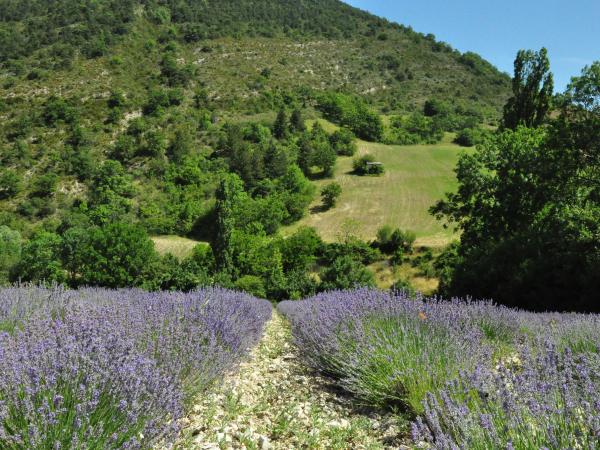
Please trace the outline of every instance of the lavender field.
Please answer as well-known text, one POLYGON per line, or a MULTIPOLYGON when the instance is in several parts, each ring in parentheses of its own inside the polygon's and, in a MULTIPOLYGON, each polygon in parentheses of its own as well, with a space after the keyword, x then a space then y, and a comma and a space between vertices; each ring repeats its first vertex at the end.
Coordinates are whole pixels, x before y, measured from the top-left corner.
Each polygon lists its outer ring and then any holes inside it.
POLYGON ((204 289, 189 293, 151 293, 135 290, 112 291, 99 289, 70 290, 33 288, 7 288, 0 291, 0 447, 9 449, 110 448, 149 448, 156 445, 167 446, 177 438, 178 430, 177 421, 185 414, 193 399, 222 374, 233 367, 260 339, 264 325, 271 316, 271 304, 244 294, 218 289, 204 289))
POLYGON ((409 298, 404 294, 362 289, 325 293, 304 301, 280 303, 279 309, 291 322, 293 336, 305 362, 314 368, 337 379, 340 386, 366 404, 391 408, 409 420, 413 441, 418 448, 454 449, 600 449, 600 317, 596 315, 566 314, 535 314, 495 306, 489 303, 464 301, 441 302, 435 299, 409 298))

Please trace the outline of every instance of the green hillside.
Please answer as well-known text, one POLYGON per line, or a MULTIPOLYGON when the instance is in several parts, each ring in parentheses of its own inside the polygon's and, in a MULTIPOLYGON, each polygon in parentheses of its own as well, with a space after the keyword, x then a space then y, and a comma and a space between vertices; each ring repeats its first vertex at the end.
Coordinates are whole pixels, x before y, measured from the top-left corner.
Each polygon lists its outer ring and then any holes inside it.
POLYGON ((333 0, 228 1, 62 0, 57 2, 0 0, 0 228, 14 243, 15 255, 0 264, 0 281, 24 279, 119 286, 134 283, 153 289, 185 288, 212 281, 249 290, 258 277, 274 290, 264 294, 279 297, 310 293, 315 285, 308 275, 316 258, 323 269, 342 255, 316 248, 299 269, 282 248, 273 251, 272 239, 310 224, 328 243, 336 236, 336 228, 347 219, 361 220, 361 236, 371 239, 383 223, 416 231, 420 244, 445 244, 451 237, 426 211, 454 182, 452 171, 458 149, 453 145, 436 146, 447 132, 476 131, 497 124, 510 90, 510 79, 477 55, 457 52, 431 35, 423 35, 333 0), (152 276, 127 269, 121 280, 94 277, 105 262, 112 232, 130 243, 145 248, 134 243, 139 237, 155 236, 154 246, 161 254, 172 253, 184 262, 182 272, 163 274, 179 263, 168 258, 152 269, 152 276), (367 180, 338 173, 352 166, 347 150, 355 146, 353 134, 365 140, 359 144, 388 166, 385 178, 367 180), (280 269, 291 281, 263 271, 264 265, 240 259, 232 273, 220 276, 234 245, 247 248, 251 239, 263 258, 282 258, 280 269), (333 177, 337 157, 338 177, 342 185, 341 205, 326 213, 310 213, 319 202, 317 189, 333 177), (83 267, 88 255, 100 255, 95 269, 83 267), (210 242, 209 250, 190 251, 193 242, 210 242), (235 233, 222 242, 224 224, 231 224, 235 233), (305 127, 317 118, 327 129, 305 127), (338 126, 345 126, 343 134, 333 135, 338 126), (174 235, 190 240, 176 242, 174 235))
MULTIPOLYGON (((446 100, 457 111, 494 123, 507 96, 509 79, 476 55, 458 53, 429 35, 425 36, 335 1, 289 1, 127 2, 65 0, 58 2, 4 0, 0 2, 0 149, 3 165, 13 167, 21 178, 19 193, 8 202, 0 199, 0 210, 19 213, 12 218, 25 224, 56 216, 89 187, 92 166, 107 158, 115 159, 114 143, 124 143, 127 127, 143 125, 168 145, 182 128, 188 129, 188 144, 197 152, 210 159, 215 140, 209 135, 227 121, 273 112, 284 106, 313 108, 320 92, 339 90, 359 95, 379 110, 389 114, 420 110, 427 99, 446 100), (56 173, 56 188, 51 194, 51 207, 39 208, 23 205, 35 189, 33 179, 48 172, 56 173), (166 104, 153 109, 152 102, 160 102, 160 95, 173 97, 166 104)), ((139 153, 123 162, 138 188, 133 195, 137 207, 161 196, 160 177, 150 171, 152 151, 139 153)), ((216 181, 205 180, 203 198, 208 199, 216 181)))

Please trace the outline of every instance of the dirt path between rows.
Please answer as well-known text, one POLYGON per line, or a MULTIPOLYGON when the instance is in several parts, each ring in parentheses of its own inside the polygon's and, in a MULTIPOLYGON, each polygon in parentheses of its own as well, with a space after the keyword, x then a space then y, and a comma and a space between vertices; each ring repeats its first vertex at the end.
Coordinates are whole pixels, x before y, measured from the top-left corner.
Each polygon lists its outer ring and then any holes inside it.
POLYGON ((408 448, 398 441, 400 431, 393 415, 383 416, 357 408, 350 398, 334 390, 331 382, 313 373, 302 365, 296 349, 291 342, 291 335, 288 322, 275 310, 271 321, 267 324, 263 338, 247 359, 234 374, 226 376, 220 386, 200 400, 193 408, 193 415, 183 421, 184 430, 177 448, 210 450, 215 449, 369 449, 408 448))

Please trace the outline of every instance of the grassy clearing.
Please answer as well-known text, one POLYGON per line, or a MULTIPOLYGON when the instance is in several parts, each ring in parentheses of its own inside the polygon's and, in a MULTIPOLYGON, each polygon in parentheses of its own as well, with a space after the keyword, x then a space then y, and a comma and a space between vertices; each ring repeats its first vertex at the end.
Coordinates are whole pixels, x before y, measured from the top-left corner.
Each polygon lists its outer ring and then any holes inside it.
MULTIPOLYGON (((312 206, 311 213, 299 223, 286 229, 286 233, 290 233, 302 225, 315 227, 326 241, 335 240, 343 224, 349 220, 357 224, 357 234, 364 239, 374 239, 378 228, 386 224, 416 232, 418 239, 416 245, 435 247, 444 246, 457 236, 451 229, 446 229, 428 213, 428 209, 447 192, 456 189, 457 183, 453 170, 463 149, 451 142, 449 134, 442 143, 434 145, 395 146, 359 141, 359 154, 370 153, 385 165, 386 173, 380 177, 360 177, 352 174, 352 158, 342 157, 338 159, 334 180, 328 179, 315 181, 319 188, 333 181, 339 182, 343 190, 337 208, 324 212, 319 209, 320 199, 316 199, 312 206)), ((330 132, 335 130, 335 125, 319 119, 319 122, 330 132)))
POLYGON ((161 255, 165 255, 169 253, 181 260, 191 256, 193 249, 198 245, 209 245, 206 243, 177 236, 156 236, 152 238, 156 251, 161 255))

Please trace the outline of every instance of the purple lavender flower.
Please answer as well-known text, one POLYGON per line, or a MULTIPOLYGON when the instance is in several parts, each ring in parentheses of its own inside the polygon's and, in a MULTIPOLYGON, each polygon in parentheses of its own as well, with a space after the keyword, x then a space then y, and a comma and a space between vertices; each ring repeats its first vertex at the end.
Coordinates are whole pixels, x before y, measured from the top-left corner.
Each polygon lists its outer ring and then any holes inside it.
POLYGON ((97 289, 73 291, 27 287, 0 290, 0 324, 9 324, 0 339, 0 440, 10 448, 134 448, 147 448, 158 442, 168 444, 177 434, 176 420, 184 413, 186 403, 225 371, 233 367, 260 338, 263 326, 272 313, 270 304, 244 294, 218 289, 207 289, 189 293, 151 293, 135 290, 112 291, 97 289))

